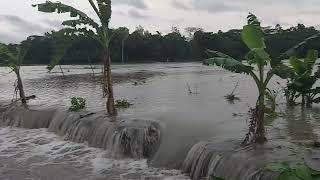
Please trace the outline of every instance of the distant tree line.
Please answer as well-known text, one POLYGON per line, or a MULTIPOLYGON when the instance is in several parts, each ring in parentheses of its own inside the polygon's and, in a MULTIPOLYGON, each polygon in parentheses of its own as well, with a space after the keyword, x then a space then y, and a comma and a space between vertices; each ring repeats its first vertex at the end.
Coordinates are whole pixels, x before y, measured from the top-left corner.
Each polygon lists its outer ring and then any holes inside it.
MULTIPOLYGON (((185 29, 187 35, 183 35, 178 28, 173 27, 171 32, 165 35, 159 32, 152 34, 139 25, 134 32, 129 33, 129 29, 125 27, 110 30, 111 38, 111 51, 113 62, 120 63, 123 59, 125 63, 144 62, 154 62, 159 61, 163 62, 170 61, 199 61, 207 57, 206 50, 207 49, 223 52, 230 55, 236 59, 242 59, 248 51, 247 47, 242 41, 240 36, 241 30, 235 29, 224 32, 220 31, 216 33, 210 32, 206 32, 200 28, 190 27, 185 29)), ((21 43, 25 43, 32 44, 23 62, 25 64, 49 64, 51 57, 54 53, 55 47, 60 41, 72 41, 71 46, 64 55, 60 64, 80 64, 97 63, 101 62, 101 47, 98 42, 85 36, 77 36, 71 37, 58 36, 59 32, 53 31, 42 36, 31 36, 21 43)), ((320 32, 313 27, 305 27, 302 23, 296 26, 284 30, 279 24, 274 27, 267 27, 263 28, 265 34, 265 41, 267 46, 267 50, 272 57, 277 57, 286 50, 296 45, 305 39, 320 32)), ((315 40, 305 46, 311 46, 313 49, 320 50, 320 42, 315 40)), ((307 52, 301 52, 302 55, 307 52)))

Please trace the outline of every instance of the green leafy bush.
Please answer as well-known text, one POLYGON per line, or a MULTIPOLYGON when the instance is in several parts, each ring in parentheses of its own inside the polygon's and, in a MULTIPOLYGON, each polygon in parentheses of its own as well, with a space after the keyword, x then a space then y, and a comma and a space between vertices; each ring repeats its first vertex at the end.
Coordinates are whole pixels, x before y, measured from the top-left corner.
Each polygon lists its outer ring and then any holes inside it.
POLYGON ((86 99, 81 97, 75 97, 71 98, 71 107, 69 109, 72 111, 79 111, 85 108, 86 106, 86 99))
POLYGON ((316 180, 320 179, 320 171, 318 171, 314 170, 304 163, 298 163, 295 165, 290 166, 289 164, 285 163, 276 162, 274 163, 270 163, 265 166, 265 169, 269 171, 281 173, 280 174, 275 180, 316 180))
POLYGON ((134 104, 131 104, 128 100, 124 99, 121 100, 116 100, 116 102, 115 107, 120 108, 128 108, 134 104))
POLYGON ((320 78, 320 70, 316 62, 318 58, 318 50, 309 50, 306 57, 302 60, 295 57, 291 57, 289 63, 292 68, 292 76, 288 80, 287 88, 285 89, 285 93, 287 101, 289 105, 294 105, 297 98, 301 97, 301 104, 310 106, 314 103, 320 103, 320 97, 318 96, 320 93, 320 89, 314 86, 320 78), (317 72, 313 72, 315 68, 317 68, 317 72))
POLYGON ((226 180, 224 178, 213 176, 212 176, 208 179, 211 180, 226 180))

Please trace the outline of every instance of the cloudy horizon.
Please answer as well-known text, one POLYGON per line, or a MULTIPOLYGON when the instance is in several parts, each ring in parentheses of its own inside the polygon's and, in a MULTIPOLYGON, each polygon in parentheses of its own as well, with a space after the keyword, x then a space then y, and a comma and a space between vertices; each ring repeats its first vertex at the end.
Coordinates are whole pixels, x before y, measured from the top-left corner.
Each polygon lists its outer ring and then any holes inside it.
MULTIPOLYGON (((161 0, 113 0, 113 12, 111 22, 111 28, 126 26, 132 31, 139 25, 152 32, 159 31, 165 33, 170 32, 172 26, 178 26, 182 32, 185 27, 197 27, 202 28, 206 31, 216 32, 219 30, 226 31, 232 29, 241 28, 245 23, 247 14, 250 12, 256 14, 263 23, 263 26, 275 26, 277 23, 286 28, 297 25, 299 22, 308 26, 316 26, 320 23, 313 20, 320 19, 320 11, 316 8, 320 6, 320 1, 316 0, 299 1, 297 0, 284 0, 280 1, 270 0, 237 0, 161 0)), ((7 0, 0 2, 1 11, 0 14, 0 42, 9 43, 16 43, 21 41, 32 35, 41 35, 48 31, 62 29, 61 22, 67 18, 67 15, 57 15, 42 13, 31 7, 31 4, 39 3, 46 1, 32 0, 23 1, 19 0, 11 0, 9 4, 7 0)), ((95 15, 87 0, 60 0, 64 3, 69 4, 86 12, 89 16, 94 18, 95 15)))

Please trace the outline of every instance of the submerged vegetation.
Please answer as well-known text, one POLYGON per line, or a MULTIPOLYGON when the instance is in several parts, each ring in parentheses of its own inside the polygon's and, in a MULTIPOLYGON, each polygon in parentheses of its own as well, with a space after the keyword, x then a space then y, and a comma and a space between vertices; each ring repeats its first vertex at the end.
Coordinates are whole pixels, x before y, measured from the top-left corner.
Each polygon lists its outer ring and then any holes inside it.
POLYGON ((128 108, 133 105, 133 104, 128 101, 129 100, 123 99, 119 99, 121 100, 116 100, 116 102, 115 106, 118 108, 122 108, 123 109, 128 108))
POLYGON ((72 111, 79 111, 85 108, 86 106, 86 99, 81 97, 75 97, 71 98, 71 105, 69 109, 72 111))
POLYGON ((277 117, 278 113, 276 112, 277 102, 277 98, 281 92, 282 91, 278 91, 267 89, 265 94, 266 98, 266 103, 265 101, 266 105, 265 110, 266 114, 270 117, 277 117))
POLYGON ((213 176, 212 176, 207 179, 209 180, 226 180, 224 178, 213 176))
POLYGON ((191 87, 189 83, 187 83, 187 90, 189 95, 195 95, 199 94, 198 87, 196 85, 192 87, 191 87))
POLYGON ((275 179, 276 180, 316 180, 320 178, 320 171, 317 171, 309 167, 307 164, 303 163, 298 163, 294 165, 290 165, 286 163, 280 163, 276 162, 278 163, 270 163, 265 166, 265 169, 269 171, 280 173, 275 179))
POLYGON ((231 93, 226 95, 225 97, 228 102, 233 103, 235 102, 233 101, 240 100, 240 98, 235 95, 235 92, 239 85, 239 82, 237 82, 234 88, 231 93))

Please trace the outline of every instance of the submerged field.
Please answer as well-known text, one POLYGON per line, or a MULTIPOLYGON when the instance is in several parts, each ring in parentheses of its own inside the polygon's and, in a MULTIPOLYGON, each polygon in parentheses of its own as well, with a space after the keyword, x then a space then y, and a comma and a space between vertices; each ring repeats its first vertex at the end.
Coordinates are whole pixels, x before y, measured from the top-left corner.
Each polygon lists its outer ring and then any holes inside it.
MULTIPOLYGON (((178 169, 182 167, 183 162, 192 146, 201 141, 212 140, 217 141, 242 140, 247 132, 247 112, 250 107, 254 106, 257 95, 256 87, 252 79, 248 76, 230 73, 219 68, 203 66, 199 63, 176 63, 156 64, 122 65, 115 65, 113 70, 114 76, 116 99, 127 99, 134 105, 128 109, 119 111, 120 118, 128 118, 149 119, 159 122, 161 126, 162 137, 160 147, 150 161, 152 166, 161 168, 178 169), (230 93, 239 81, 239 86, 234 93, 241 99, 231 103, 227 101, 224 96, 230 93)), ((56 168, 54 163, 65 164, 63 171, 69 179, 81 179, 83 171, 91 171, 90 177, 105 178, 108 174, 116 179, 131 179, 125 176, 126 172, 130 172, 129 167, 135 167, 134 173, 149 177, 159 174, 161 178, 181 179, 185 178, 180 172, 171 170, 164 171, 147 167, 146 161, 122 160, 113 160, 103 156, 103 151, 87 147, 83 145, 66 142, 43 129, 39 130, 32 130, 0 128, 1 151, 0 164, 7 164, 0 177, 10 179, 15 174, 23 176, 29 173, 30 177, 43 177, 36 173, 44 169, 50 174, 52 169, 56 168), (75 146, 79 146, 79 152, 86 155, 80 158, 76 155, 69 158, 60 158, 66 155, 74 153, 73 149, 59 154, 65 149, 71 149, 75 146), (29 161, 34 164, 34 170, 26 171, 29 161), (46 143, 38 145, 30 142, 37 141, 43 139, 46 143), (54 145, 64 144, 55 151, 50 150, 54 145), (93 162, 86 162, 86 156, 93 162), (9 162, 8 158, 14 158, 13 162, 9 162), (73 165, 81 161, 77 167, 73 165)), ((21 74, 23 78, 27 95, 34 95, 38 96, 28 104, 32 107, 49 107, 69 108, 70 98, 75 96, 86 98, 88 104, 87 111, 98 112, 104 110, 105 106, 99 81, 100 67, 94 68, 95 76, 91 75, 93 71, 86 66, 62 66, 66 77, 62 77, 58 68, 54 73, 48 74, 44 66, 30 66, 21 68, 21 74)), ((279 117, 275 119, 268 119, 269 138, 274 139, 278 142, 289 142, 293 144, 297 154, 304 149, 311 147, 320 135, 320 110, 318 106, 308 109, 302 109, 298 107, 288 110, 280 93, 278 100, 278 106, 279 117)), ((8 74, 8 69, 0 67, 0 83, 1 91, 0 98, 3 104, 10 102, 13 96, 13 84, 15 80, 14 74, 8 74)), ((282 90, 275 78, 270 85, 276 90, 282 90)), ((141 176, 136 176, 136 179, 141 179, 141 176)))

